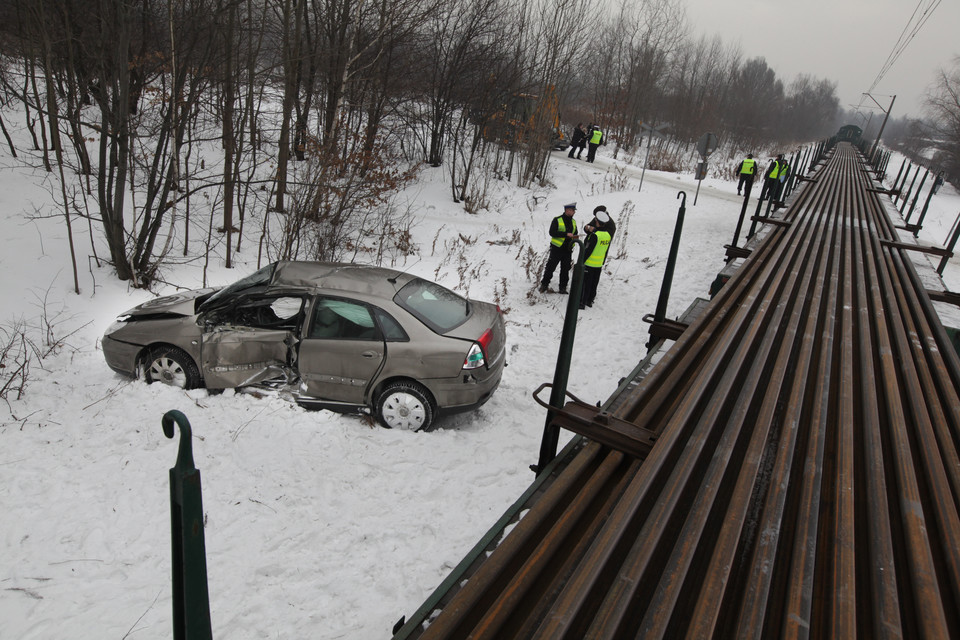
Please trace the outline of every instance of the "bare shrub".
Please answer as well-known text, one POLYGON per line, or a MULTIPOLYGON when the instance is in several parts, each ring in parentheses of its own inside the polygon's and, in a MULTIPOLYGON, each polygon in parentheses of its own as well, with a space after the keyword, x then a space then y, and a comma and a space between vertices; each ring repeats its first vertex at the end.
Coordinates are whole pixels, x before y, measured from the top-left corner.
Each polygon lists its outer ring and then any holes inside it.
POLYGON ((527 280, 535 284, 539 282, 540 275, 543 271, 548 255, 548 251, 541 254, 536 251, 529 245, 525 245, 520 247, 517 257, 523 267, 527 280))
POLYGON ((603 192, 619 192, 627 190, 630 181, 626 175, 626 166, 612 166, 603 177, 603 192))
POLYGON ((503 277, 498 284, 494 286, 493 298, 495 302, 500 308, 502 313, 506 314, 509 313, 510 309, 506 304, 508 292, 507 285, 507 278, 503 277))
POLYGON ((7 327, 0 327, 0 383, 0 398, 9 403, 11 395, 17 400, 22 398, 26 390, 32 359, 41 357, 38 350, 31 340, 27 336, 27 330, 24 322, 20 320, 7 327))
POLYGON ((616 231, 612 243, 613 257, 616 259, 622 259, 627 257, 627 252, 630 218, 635 209, 635 204, 631 201, 627 201, 617 216, 616 223, 616 231))
POLYGON ((495 240, 486 240, 487 244, 499 246, 511 246, 519 244, 521 241, 521 233, 519 229, 513 229, 510 237, 499 238, 495 240))
POLYGON ((281 212, 280 236, 273 248, 279 259, 308 259, 326 261, 340 261, 352 259, 361 254, 383 257, 383 252, 376 245, 384 239, 398 240, 391 247, 400 253, 412 251, 409 235, 409 215, 403 220, 393 203, 394 196, 415 178, 415 169, 398 170, 396 159, 387 147, 380 145, 368 152, 357 146, 355 151, 342 151, 325 146, 312 137, 307 143, 308 160, 303 165, 295 182, 291 182, 291 197, 286 212, 281 212))
POLYGON ((651 151, 648 162, 647 169, 678 173, 683 170, 683 162, 680 154, 677 150, 671 151, 662 147, 659 147, 651 151))

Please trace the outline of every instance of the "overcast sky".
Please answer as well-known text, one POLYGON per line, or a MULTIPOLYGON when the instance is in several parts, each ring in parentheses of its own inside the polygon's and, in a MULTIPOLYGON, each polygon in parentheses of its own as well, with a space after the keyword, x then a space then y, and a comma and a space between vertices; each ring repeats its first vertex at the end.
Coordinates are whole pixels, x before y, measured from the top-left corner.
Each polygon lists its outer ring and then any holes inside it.
MULTIPOLYGON (((804 73, 836 82, 838 96, 844 108, 860 103, 862 93, 870 89, 905 28, 919 21, 911 18, 918 6, 917 0, 807 0, 803 2, 772 2, 768 0, 741 0, 737 2, 713 0, 686 0, 688 17, 697 35, 719 35, 725 44, 740 44, 745 59, 762 56, 786 86, 799 74, 804 73)), ((889 107, 891 96, 896 95, 892 117, 909 115, 918 117, 922 114, 924 93, 934 80, 938 69, 950 67, 955 56, 960 55, 960 2, 921 0, 920 11, 932 4, 937 5, 928 20, 871 93, 885 110, 889 107)), ((866 104, 874 106, 875 119, 883 113, 868 98, 866 104)))

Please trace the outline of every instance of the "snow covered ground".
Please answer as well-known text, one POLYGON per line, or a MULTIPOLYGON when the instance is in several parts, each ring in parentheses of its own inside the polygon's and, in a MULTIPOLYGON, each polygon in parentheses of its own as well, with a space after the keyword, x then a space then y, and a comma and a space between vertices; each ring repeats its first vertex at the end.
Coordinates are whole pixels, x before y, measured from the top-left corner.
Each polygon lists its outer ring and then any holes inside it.
MULTIPOLYGON (((495 397, 477 412, 445 419, 430 433, 391 432, 354 417, 304 410, 273 394, 185 391, 124 379, 105 365, 98 341, 116 315, 154 294, 128 288, 92 259, 89 229, 75 222, 82 294, 74 295, 65 225, 51 204, 52 178, 0 152, 1 327, 5 336, 20 326, 40 345, 58 343, 60 348, 33 363, 22 399, 10 392, 0 420, 0 638, 169 638, 171 633, 171 575, 168 470, 176 461, 177 441, 163 437, 160 420, 166 410, 179 409, 192 421, 195 463, 202 473, 212 628, 216 638, 386 638, 398 618, 412 613, 532 480, 545 413, 530 397, 537 385, 551 381, 567 297, 536 292, 539 262, 531 268, 522 255, 527 245, 544 257, 547 225, 567 201, 578 201, 578 222, 587 223, 595 206, 605 204, 618 223, 618 234, 600 284, 597 302, 579 321, 568 390, 586 401, 604 400, 644 355, 647 327, 640 317, 655 310, 682 190, 688 207, 667 316, 679 316, 695 297, 707 297, 709 284, 723 267, 724 244, 731 242, 740 207, 734 183, 708 178, 698 192, 692 176, 647 172, 639 192, 639 168, 627 168, 621 176, 603 150, 593 165, 556 153, 550 168, 553 187, 526 191, 498 182, 489 209, 473 216, 452 202, 441 169, 427 169, 409 195, 419 253, 397 266, 483 300, 499 299, 508 323, 508 367, 495 397), (461 252, 480 276, 462 285, 455 257, 461 252)), ((942 245, 960 207, 960 196, 947 184, 934 199, 922 237, 942 245)), ((247 243, 235 269, 211 268, 210 285, 226 284, 255 270, 255 243, 247 243)), ((201 267, 189 264, 167 270, 159 294, 201 285, 201 267)), ((960 260, 956 258, 946 274, 952 290, 960 290, 960 260)), ((104 256, 95 228, 93 242, 104 256)))

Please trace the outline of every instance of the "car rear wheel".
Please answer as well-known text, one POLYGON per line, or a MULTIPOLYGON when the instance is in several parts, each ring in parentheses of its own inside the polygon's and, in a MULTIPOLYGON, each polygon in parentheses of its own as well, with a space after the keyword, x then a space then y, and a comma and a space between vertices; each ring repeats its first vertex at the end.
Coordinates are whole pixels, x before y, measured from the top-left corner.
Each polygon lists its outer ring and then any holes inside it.
POLYGON ((198 387, 200 383, 200 376, 197 366, 187 353, 177 347, 158 347, 149 352, 144 360, 142 369, 144 378, 147 383, 159 382, 184 389, 190 389, 198 387))
POLYGON ((388 385, 380 395, 377 402, 377 416, 381 424, 386 428, 416 431, 428 428, 432 422, 434 413, 427 389, 418 383, 412 382, 395 382, 388 385))

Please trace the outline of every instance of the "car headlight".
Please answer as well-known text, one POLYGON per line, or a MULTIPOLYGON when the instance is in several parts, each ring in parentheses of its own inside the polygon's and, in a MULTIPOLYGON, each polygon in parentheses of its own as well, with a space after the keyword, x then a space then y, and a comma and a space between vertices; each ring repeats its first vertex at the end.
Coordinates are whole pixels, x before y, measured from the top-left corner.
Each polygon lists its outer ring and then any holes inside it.
POLYGON ((122 328, 131 317, 130 315, 122 315, 117 317, 113 323, 109 326, 105 332, 105 335, 109 335, 117 331, 122 328))

